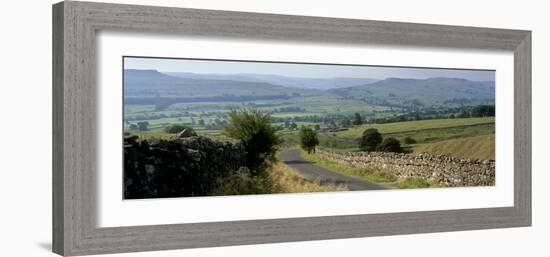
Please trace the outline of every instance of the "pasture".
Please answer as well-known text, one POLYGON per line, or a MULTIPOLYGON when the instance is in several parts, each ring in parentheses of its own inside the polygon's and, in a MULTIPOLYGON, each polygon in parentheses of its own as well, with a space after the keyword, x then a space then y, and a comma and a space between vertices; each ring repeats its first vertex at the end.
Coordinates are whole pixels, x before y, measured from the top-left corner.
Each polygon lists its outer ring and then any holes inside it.
POLYGON ((481 117, 479 118, 467 118, 445 119, 435 119, 411 121, 381 124, 369 124, 356 127, 337 133, 338 137, 356 139, 360 137, 365 129, 370 128, 376 128, 381 134, 392 134, 414 132, 431 129, 442 129, 462 127, 491 124, 494 125, 495 121, 494 117, 481 117))
POLYGON ((455 157, 467 159, 495 160, 495 134, 488 134, 490 135, 485 135, 463 138, 447 140, 429 144, 421 144, 414 147, 414 152, 419 153, 426 152, 436 154, 450 155, 455 157))

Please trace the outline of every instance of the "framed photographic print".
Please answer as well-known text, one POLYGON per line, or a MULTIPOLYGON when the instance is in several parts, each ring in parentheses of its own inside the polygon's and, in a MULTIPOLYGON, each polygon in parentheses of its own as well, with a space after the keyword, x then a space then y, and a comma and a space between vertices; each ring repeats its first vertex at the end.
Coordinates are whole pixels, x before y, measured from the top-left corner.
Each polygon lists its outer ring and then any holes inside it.
POLYGON ((344 238, 526 226, 531 224, 531 33, 527 31, 220 11, 67 1, 53 5, 53 154, 53 251, 64 256, 344 238))

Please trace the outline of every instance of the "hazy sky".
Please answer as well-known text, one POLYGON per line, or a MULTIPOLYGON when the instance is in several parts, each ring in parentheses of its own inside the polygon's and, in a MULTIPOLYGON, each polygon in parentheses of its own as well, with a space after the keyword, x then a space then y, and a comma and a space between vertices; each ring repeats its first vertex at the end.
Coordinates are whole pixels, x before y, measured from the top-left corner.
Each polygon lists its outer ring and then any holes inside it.
POLYGON ((367 78, 384 79, 390 77, 423 79, 426 78, 441 77, 460 78, 478 81, 494 81, 495 77, 495 71, 479 70, 466 70, 444 69, 388 67, 368 66, 330 65, 306 64, 273 63, 257 62, 222 61, 202 60, 169 59, 124 57, 124 69, 153 69, 162 72, 187 72, 203 74, 213 73, 218 74, 236 74, 249 73, 278 75, 294 77, 311 78, 325 78, 344 77, 367 78))

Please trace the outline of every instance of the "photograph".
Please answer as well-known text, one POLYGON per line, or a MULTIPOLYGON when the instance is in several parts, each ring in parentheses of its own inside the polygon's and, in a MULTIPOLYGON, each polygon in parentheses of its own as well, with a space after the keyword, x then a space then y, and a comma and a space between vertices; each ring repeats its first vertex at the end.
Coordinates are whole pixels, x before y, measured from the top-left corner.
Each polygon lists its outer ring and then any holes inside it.
POLYGON ((140 199, 186 197, 379 190, 495 186, 495 70, 430 67, 415 67, 322 63, 176 58, 125 55, 122 59, 123 98, 123 199, 140 199))

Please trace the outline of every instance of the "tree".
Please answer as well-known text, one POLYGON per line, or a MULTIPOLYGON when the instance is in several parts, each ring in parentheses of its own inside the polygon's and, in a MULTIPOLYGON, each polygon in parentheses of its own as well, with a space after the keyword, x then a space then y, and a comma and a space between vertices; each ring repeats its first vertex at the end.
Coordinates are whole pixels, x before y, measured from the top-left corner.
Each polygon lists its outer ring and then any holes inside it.
POLYGON ((315 152, 315 148, 319 143, 317 132, 310 128, 309 127, 301 126, 299 134, 301 147, 310 154, 311 152, 315 152))
POLYGON ((149 122, 147 121, 143 121, 145 122, 137 122, 138 129, 141 131, 147 131, 148 129, 149 122))
POLYGON ((343 119, 341 122, 341 124, 343 128, 347 128, 351 127, 352 123, 349 119, 343 119))
POLYGON ((394 152, 399 153, 403 152, 403 148, 401 146, 400 142, 396 139, 392 137, 391 137, 384 139, 382 143, 378 146, 378 151, 387 152, 394 152))
POLYGON ((203 119, 199 119, 198 122, 198 123, 200 126, 204 126, 205 125, 205 121, 203 119))
POLYGON ((284 127, 281 125, 276 125, 274 126, 273 126, 276 131, 280 131, 284 130, 284 127))
POLYGON ((294 130, 298 128, 297 124, 294 122, 292 122, 289 127, 290 130, 294 130))
POLYGON ((289 128, 290 126, 290 121, 289 120, 285 120, 284 125, 285 128, 289 128))
POLYGON ((355 113, 354 115, 353 122, 352 121, 353 125, 359 125, 363 124, 363 119, 359 113, 355 113))
POLYGON ((495 106, 493 105, 478 105, 472 109, 471 114, 472 117, 490 117, 495 116, 495 106))
POLYGON ((378 145, 382 142, 382 136, 378 131, 377 129, 373 128, 369 128, 364 131, 361 138, 359 148, 363 151, 374 151, 376 150, 378 145))
POLYGON ((280 138, 276 135, 276 129, 271 126, 271 118, 269 114, 255 109, 236 109, 228 112, 228 124, 224 129, 224 133, 231 138, 238 139, 243 142, 247 154, 246 163, 252 174, 256 175, 263 172, 274 159, 275 154, 277 150, 277 145, 281 142, 280 138))
POLYGON ((181 124, 172 124, 174 125, 170 125, 164 128, 164 130, 166 133, 170 133, 173 134, 178 133, 184 130, 185 129, 193 129, 189 127, 181 124))
POLYGON ((417 143, 416 140, 410 137, 405 137, 404 139, 404 143, 408 145, 412 144, 416 144, 417 143))
POLYGON ((130 130, 138 130, 139 128, 137 125, 132 123, 132 124, 129 125, 130 130))
POLYGON ((458 118, 468 118, 470 117, 470 113, 466 111, 463 112, 458 115, 458 118))
POLYGON ((317 125, 314 125, 314 129, 317 131, 319 131, 321 128, 319 124, 315 124, 317 125))

